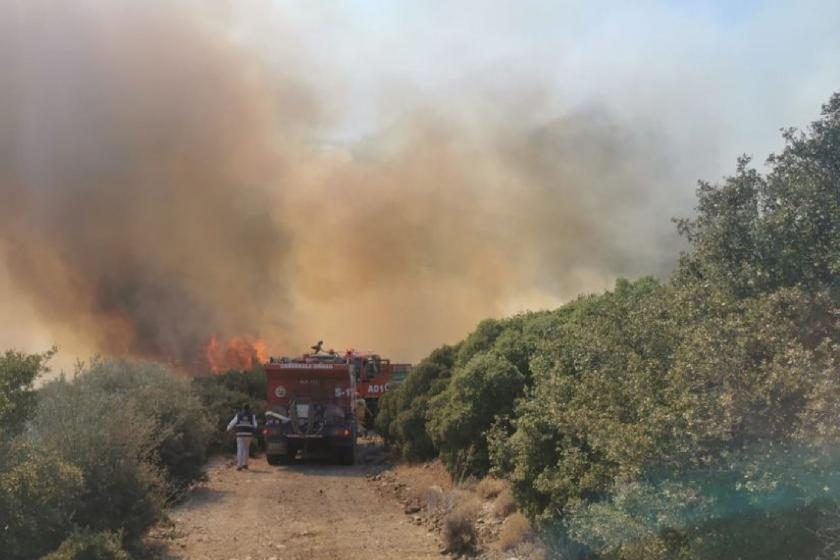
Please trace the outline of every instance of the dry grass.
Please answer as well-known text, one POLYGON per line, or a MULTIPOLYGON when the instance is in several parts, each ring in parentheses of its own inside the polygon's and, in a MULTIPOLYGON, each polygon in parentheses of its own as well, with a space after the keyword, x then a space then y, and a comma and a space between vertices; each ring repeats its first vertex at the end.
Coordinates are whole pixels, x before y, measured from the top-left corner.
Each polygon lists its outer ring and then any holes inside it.
POLYGON ((458 481, 457 487, 462 490, 470 492, 474 492, 478 484, 478 480, 473 476, 471 475, 461 479, 459 483, 458 481))
POLYGON ((497 497, 493 505, 493 512, 496 517, 500 519, 504 519, 516 511, 517 505, 514 496, 509 488, 505 488, 497 497))
POLYGON ((501 527, 498 539, 498 545, 500 549, 505 551, 513 549, 530 538, 532 534, 531 525, 527 518, 523 515, 519 513, 515 513, 507 517, 501 527))
POLYGON ((492 477, 486 477, 477 484, 475 489, 476 493, 481 497, 486 500, 497 497, 506 487, 506 483, 502 480, 492 477))
POLYGON ((451 490, 454 486, 448 473, 440 461, 434 461, 429 463, 419 464, 402 464, 397 466, 394 470, 395 474, 402 480, 411 480, 413 486, 420 488, 427 488, 434 485, 441 487, 445 491, 451 490))
POLYGON ((515 557, 525 560, 547 560, 548 556, 548 553, 544 546, 538 543, 531 541, 527 541, 517 546, 514 551, 515 557))
POLYGON ((451 553, 462 554, 474 551, 478 542, 478 536, 475 525, 476 518, 480 509, 480 504, 475 500, 468 500, 460 504, 443 519, 442 537, 447 550, 451 553))
POLYGON ((426 489, 423 495, 423 503, 425 503, 428 512, 433 512, 445 508, 445 495, 441 487, 434 484, 426 489))
POLYGON ((478 503, 478 499, 472 493, 458 489, 455 489, 444 493, 444 498, 443 507, 448 513, 465 503, 474 501, 478 503))

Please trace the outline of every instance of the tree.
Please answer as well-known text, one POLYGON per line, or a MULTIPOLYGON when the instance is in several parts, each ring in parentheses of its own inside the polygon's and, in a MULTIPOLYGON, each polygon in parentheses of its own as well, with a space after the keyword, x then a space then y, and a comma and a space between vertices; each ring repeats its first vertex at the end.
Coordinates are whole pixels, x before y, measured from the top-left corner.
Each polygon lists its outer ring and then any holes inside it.
POLYGON ((413 368, 402 384, 394 390, 387 393, 381 400, 376 421, 377 429, 389 444, 396 448, 403 457, 410 460, 422 460, 434 457, 437 451, 426 429, 426 413, 430 399, 445 389, 451 376, 459 346, 445 346, 437 349, 413 368))
POLYGON ((48 371, 47 362, 57 352, 55 348, 41 354, 27 354, 10 350, 0 356, 0 438, 17 433, 34 411, 37 399, 34 387, 34 382, 39 375, 48 371))
POLYGON ((464 367, 457 370, 446 390, 431 400, 427 414, 427 429, 447 469, 461 479, 468 474, 479 476, 486 474, 490 466, 485 433, 492 425, 496 417, 510 415, 516 398, 522 395, 525 387, 525 376, 505 358, 494 351, 475 355, 464 367))
POLYGON ((702 181, 697 191, 698 203, 696 218, 678 221, 678 229, 689 240, 690 248, 682 257, 677 279, 682 283, 691 282, 726 291, 737 297, 746 297, 780 288, 801 285, 810 290, 829 285, 835 302, 840 294, 840 93, 835 93, 822 109, 822 118, 811 125, 805 134, 792 129, 784 131, 785 149, 779 154, 770 156, 767 161, 770 170, 765 177, 749 166, 749 158, 739 158, 736 174, 717 186, 702 181))

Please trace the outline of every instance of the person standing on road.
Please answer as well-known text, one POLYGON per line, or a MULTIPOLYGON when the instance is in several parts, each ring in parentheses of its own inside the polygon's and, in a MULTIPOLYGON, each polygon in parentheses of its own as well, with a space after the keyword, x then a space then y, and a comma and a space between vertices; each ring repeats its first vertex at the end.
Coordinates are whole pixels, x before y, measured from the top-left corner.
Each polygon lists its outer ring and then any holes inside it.
POLYGON ((237 470, 248 469, 248 463, 251 441, 254 434, 257 428, 256 416, 250 411, 250 406, 246 403, 241 410, 237 412, 227 427, 227 431, 234 430, 236 435, 237 449, 237 470))

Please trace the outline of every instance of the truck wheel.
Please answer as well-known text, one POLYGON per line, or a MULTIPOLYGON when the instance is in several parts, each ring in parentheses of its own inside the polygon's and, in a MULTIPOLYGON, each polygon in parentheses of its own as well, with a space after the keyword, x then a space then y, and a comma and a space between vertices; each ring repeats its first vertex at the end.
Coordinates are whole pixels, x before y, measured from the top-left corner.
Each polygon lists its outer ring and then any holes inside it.
POLYGON ((345 465, 353 465, 355 462, 355 446, 347 448, 341 448, 338 452, 338 460, 340 464, 345 465))
POLYGON ((282 465, 288 463, 288 455, 266 455, 266 457, 268 464, 273 466, 282 465))

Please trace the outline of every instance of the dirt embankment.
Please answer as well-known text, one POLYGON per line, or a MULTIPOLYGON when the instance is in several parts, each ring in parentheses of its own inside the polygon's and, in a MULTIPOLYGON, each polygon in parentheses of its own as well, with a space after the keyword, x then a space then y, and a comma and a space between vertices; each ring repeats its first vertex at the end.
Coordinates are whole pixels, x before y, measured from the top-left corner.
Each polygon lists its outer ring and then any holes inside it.
POLYGON ((415 465, 399 465, 368 475, 369 482, 382 495, 389 496, 401 504, 404 512, 412 524, 425 528, 438 537, 441 543, 441 552, 455 558, 475 560, 546 560, 550 555, 526 518, 519 512, 509 485, 504 481, 489 477, 480 481, 469 479, 455 485, 439 460, 428 463, 415 465))

